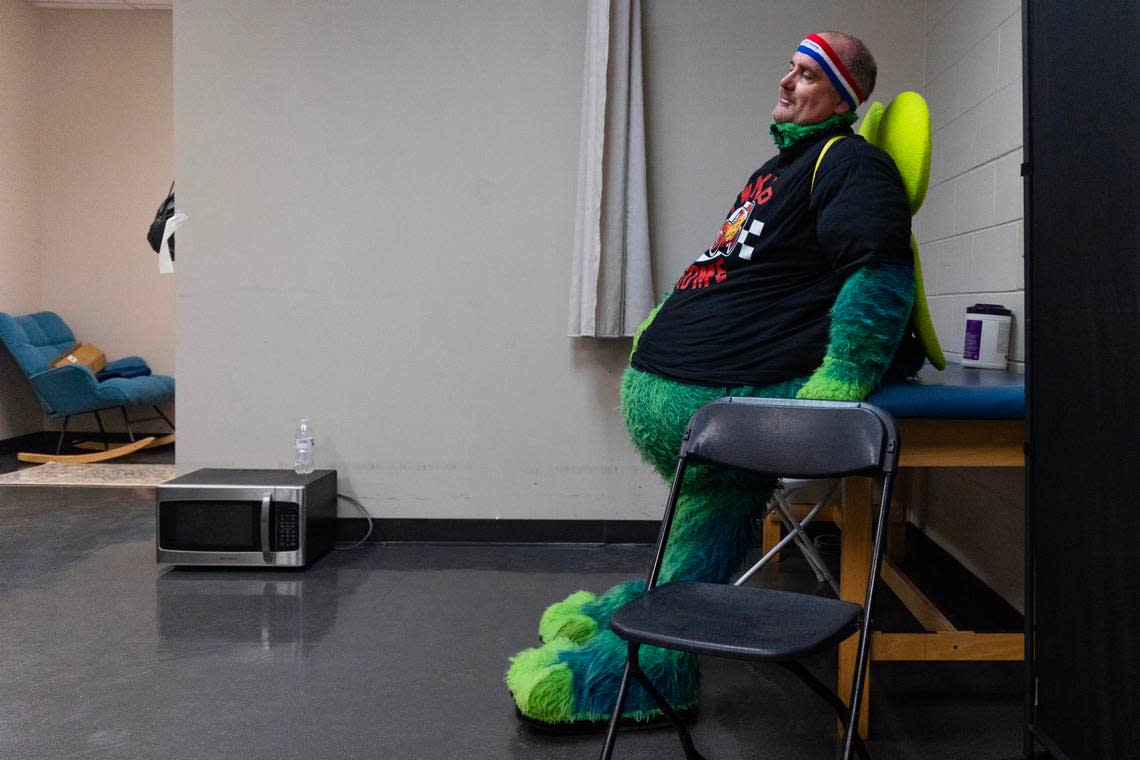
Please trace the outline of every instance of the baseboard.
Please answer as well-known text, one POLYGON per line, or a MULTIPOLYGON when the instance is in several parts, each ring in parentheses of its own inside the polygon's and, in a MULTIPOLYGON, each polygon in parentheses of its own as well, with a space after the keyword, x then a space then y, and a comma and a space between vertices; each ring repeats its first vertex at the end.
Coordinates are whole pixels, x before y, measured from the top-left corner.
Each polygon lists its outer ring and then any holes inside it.
MULTIPOLYGON (((44 433, 37 432, 6 439, 0 440, 0 455, 9 455, 24 451, 40 451, 45 450, 45 445, 44 433)), ((51 445, 53 450, 56 442, 52 441, 51 445)))
MULTIPOLYGON (((487 544, 506 543, 650 544, 656 543, 660 522, 651 520, 532 520, 373 518, 373 530, 368 540, 382 542, 463 543, 487 544)), ((347 542, 360 539, 367 532, 367 521, 362 518, 341 518, 337 520, 337 541, 347 542)))
MULTIPOLYGON (((16 437, 0 440, 0 455, 14 454, 23 451, 45 452, 49 451, 54 452, 58 443, 59 431, 45 430, 16 437)), ((69 431, 67 435, 69 441, 96 440, 106 440, 113 443, 129 442, 130 436, 125 432, 112 432, 102 433, 95 431, 69 431)), ((134 431, 135 439, 150 436, 158 437, 169 435, 169 431, 161 432, 152 432, 134 431)))
MULTIPOLYGON (((69 440, 101 440, 105 439, 111 442, 125 442, 130 440, 130 435, 124 431, 119 432, 75 431, 68 429, 67 436, 69 440)), ((134 438, 136 439, 149 436, 159 437, 169 435, 172 431, 168 429, 161 431, 146 431, 132 429, 134 438)), ((51 440, 54 445, 59 435, 59 430, 49 431, 41 433, 51 440)))

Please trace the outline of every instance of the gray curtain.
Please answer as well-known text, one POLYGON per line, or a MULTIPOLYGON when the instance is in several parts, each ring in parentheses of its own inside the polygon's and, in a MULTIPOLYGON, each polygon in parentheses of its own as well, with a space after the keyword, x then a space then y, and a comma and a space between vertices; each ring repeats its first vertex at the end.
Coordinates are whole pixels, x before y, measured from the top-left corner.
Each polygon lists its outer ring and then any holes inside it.
POLYGON ((573 337, 624 337, 632 334, 654 305, 648 227, 641 37, 641 0, 590 0, 589 5, 570 305, 569 335, 573 337))

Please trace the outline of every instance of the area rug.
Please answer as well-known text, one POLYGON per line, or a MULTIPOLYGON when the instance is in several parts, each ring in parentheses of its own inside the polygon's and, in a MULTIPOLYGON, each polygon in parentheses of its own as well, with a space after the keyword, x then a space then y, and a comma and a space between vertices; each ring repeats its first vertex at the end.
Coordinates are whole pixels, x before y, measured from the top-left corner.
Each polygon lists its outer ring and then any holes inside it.
POLYGON ((0 475, 0 485, 98 486, 117 487, 154 487, 175 477, 175 465, 93 463, 87 464, 58 463, 53 462, 0 475))

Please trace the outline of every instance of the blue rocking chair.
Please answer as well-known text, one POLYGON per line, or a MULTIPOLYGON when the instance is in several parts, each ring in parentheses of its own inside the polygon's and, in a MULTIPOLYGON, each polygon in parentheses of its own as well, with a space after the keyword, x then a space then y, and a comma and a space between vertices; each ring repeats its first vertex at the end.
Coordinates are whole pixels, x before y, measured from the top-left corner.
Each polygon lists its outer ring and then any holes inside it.
POLYGON ((0 338, 31 383, 46 413, 52 417, 63 417, 63 426, 54 454, 18 452, 17 459, 27 462, 61 462, 84 463, 110 460, 147 448, 168 444, 174 441, 174 425, 162 412, 159 405, 174 397, 175 382, 172 376, 153 374, 142 357, 132 356, 110 362, 97 374, 83 364, 68 364, 53 368, 53 362, 77 348, 75 336, 58 314, 48 310, 16 317, 0 312, 0 338), (119 408, 126 425, 130 443, 112 448, 104 441, 104 450, 86 454, 61 454, 71 416, 90 413, 95 415, 100 431, 106 436, 100 411, 119 408), (151 436, 136 439, 130 424, 160 418, 171 428, 171 434, 159 437, 151 436), (127 407, 152 407, 159 417, 129 419, 127 407))

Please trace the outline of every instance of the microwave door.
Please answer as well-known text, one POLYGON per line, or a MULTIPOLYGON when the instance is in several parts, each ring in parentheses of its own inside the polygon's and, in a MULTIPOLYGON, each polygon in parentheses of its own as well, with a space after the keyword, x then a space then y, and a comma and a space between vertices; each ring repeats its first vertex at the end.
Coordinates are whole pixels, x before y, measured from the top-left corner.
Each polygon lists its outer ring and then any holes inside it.
POLYGON ((182 564, 225 564, 258 565, 273 564, 273 490, 263 488, 232 488, 202 489, 188 488, 168 491, 158 503, 158 554, 160 561, 182 564))

